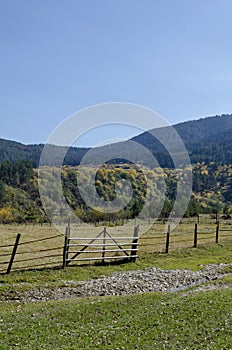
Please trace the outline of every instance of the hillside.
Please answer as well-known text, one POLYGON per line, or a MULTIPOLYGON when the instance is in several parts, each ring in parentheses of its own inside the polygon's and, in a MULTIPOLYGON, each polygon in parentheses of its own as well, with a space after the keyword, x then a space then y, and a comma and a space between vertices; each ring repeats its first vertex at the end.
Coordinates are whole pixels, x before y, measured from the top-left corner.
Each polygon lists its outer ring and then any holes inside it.
MULTIPOLYGON (((119 165, 103 165, 98 171, 93 167, 82 168, 65 166, 62 170, 62 189, 56 188, 59 176, 59 169, 52 167, 46 167, 45 175, 40 183, 40 188, 47 198, 47 211, 58 221, 67 220, 67 214, 63 207, 61 208, 57 199, 63 193, 69 206, 73 209, 78 217, 87 222, 96 222, 104 220, 117 221, 135 217, 143 210, 143 217, 168 217, 175 203, 178 179, 182 177, 182 185, 188 184, 188 177, 183 176, 183 171, 179 169, 167 169, 155 168, 148 171, 145 176, 139 167, 129 164, 119 165), (97 193, 111 206, 112 200, 116 199, 116 184, 118 189, 122 188, 122 180, 128 180, 131 184, 132 193, 128 186, 124 187, 121 196, 119 205, 122 209, 111 214, 92 209, 84 200, 77 184, 77 176, 87 185, 81 188, 86 192, 87 198, 91 200, 93 194, 88 186, 85 172, 95 177, 95 185, 97 193)), ((38 183, 38 169, 33 169, 29 161, 21 161, 13 164, 8 162, 0 164, 0 223, 17 222, 44 222, 48 221, 43 209, 40 197, 38 183)), ((228 216, 232 211, 232 165, 219 165, 212 163, 208 165, 198 163, 193 166, 193 176, 192 197, 186 212, 186 216, 194 216, 200 213, 223 213, 228 216)), ((178 202, 175 213, 177 217, 181 211, 182 202, 178 202)))
MULTIPOLYGON (((207 117, 207 118, 180 123, 173 126, 183 141, 188 152, 192 163, 196 163, 204 161, 208 164, 211 162, 216 162, 220 164, 231 164, 232 160, 232 115, 221 115, 223 116, 207 117)), ((153 134, 157 133, 157 131, 153 129, 134 138, 131 140, 138 142, 149 149, 158 159, 163 155, 164 159, 161 163, 162 167, 169 165, 168 161, 168 157, 163 146, 158 141, 154 139, 153 134)), ((166 143, 172 148, 172 139, 168 137, 169 133, 168 127, 166 128, 161 128, 159 134, 165 138, 166 134, 166 143)))
MULTIPOLYGON (((13 163, 17 162, 21 160, 30 160, 34 167, 38 167, 42 150, 43 150, 44 144, 25 145, 21 143, 13 141, 2 139, 0 137, 0 162, 4 162, 8 160, 13 163)), ((72 165, 77 165, 80 161, 88 149, 89 148, 79 148, 71 147, 68 151, 65 158, 65 164, 72 165)), ((54 151, 57 155, 62 147, 56 146, 50 146, 54 151)))
MULTIPOLYGON (((232 164, 232 115, 223 115, 221 116, 209 117, 197 120, 189 121, 173 125, 183 141, 189 153, 191 161, 194 163, 205 161, 208 165, 211 161, 221 164, 232 164)), ((41 153, 43 148, 43 144, 33 145, 24 145, 20 143, 8 140, 0 139, 0 163, 8 160, 11 162, 16 162, 23 159, 31 161, 34 167, 38 167, 41 153)), ((156 158, 162 167, 172 167, 172 161, 165 148, 153 135, 158 134, 165 139, 165 144, 168 144, 172 149, 172 139, 170 136, 170 127, 166 127, 145 132, 131 139, 149 149, 156 158)), ((93 150, 93 158, 97 162, 102 156, 106 157, 116 150, 121 156, 122 160, 136 156, 136 161, 140 161, 143 156, 128 141, 118 143, 97 148, 93 150)), ((79 164, 83 156, 89 149, 87 148, 78 148, 72 147, 68 150, 63 164, 74 166, 79 164)), ((54 154, 58 154, 61 148, 57 146, 52 146, 54 154)), ((53 157, 53 164, 49 162, 50 167, 55 165, 55 157, 53 157)))

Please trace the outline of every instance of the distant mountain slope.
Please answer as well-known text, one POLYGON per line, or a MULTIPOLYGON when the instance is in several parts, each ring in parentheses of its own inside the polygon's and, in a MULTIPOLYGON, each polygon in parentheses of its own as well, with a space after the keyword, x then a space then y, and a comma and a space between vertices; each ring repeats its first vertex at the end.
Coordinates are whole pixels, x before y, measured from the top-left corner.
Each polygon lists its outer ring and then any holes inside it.
MULTIPOLYGON (((232 131, 232 115, 223 115, 221 116, 209 117, 202 119, 189 121, 180 123, 173 126, 181 138, 185 145, 187 149, 191 149, 193 145, 196 146, 204 140, 206 143, 208 139, 214 139, 214 143, 220 143, 225 141, 224 138, 232 135, 230 131, 226 137, 226 133, 231 129, 232 131), (215 139, 211 135, 217 135, 215 139)), ((153 149, 157 151, 162 151, 163 148, 158 141, 156 143, 154 140, 153 133, 155 129, 145 132, 131 139, 153 149)), ((160 134, 168 135, 168 131, 169 127, 160 128, 160 134)), ((229 139, 232 141, 232 138, 229 139)))
MULTIPOLYGON (((223 164, 232 164, 232 115, 221 115, 223 116, 208 117, 203 119, 188 121, 174 125, 174 127, 184 143, 189 153, 191 161, 195 163, 202 161, 207 163, 214 161, 223 164)), ((8 160, 11 162, 16 162, 23 159, 31 160, 34 167, 38 167, 41 153, 43 148, 43 144, 35 145, 24 145, 18 142, 0 139, 0 163, 8 160)), ((148 132, 145 132, 131 139, 133 141, 142 145, 151 151, 162 167, 172 167, 172 161, 167 151, 161 143, 153 136, 154 129, 148 132)), ((107 158, 109 154, 117 149, 122 156, 130 158, 130 154, 136 157, 136 161, 140 161, 141 154, 135 149, 130 141, 126 141, 116 144, 108 145, 94 149, 93 154, 96 162, 103 157, 107 158)), ((71 147, 68 151, 65 158, 64 163, 68 165, 78 165, 83 156, 89 149, 87 148, 79 148, 71 147)), ((155 129, 155 132, 164 138, 167 145, 173 150, 171 132, 170 134, 171 127, 165 127, 163 128, 155 129)), ((55 153, 59 153, 60 147, 56 146, 50 146, 54 147, 55 153)), ((49 165, 55 165, 55 156, 54 158, 54 164, 49 163, 49 165)))
POLYGON ((40 157, 41 152, 43 148, 43 144, 33 145, 25 145, 21 143, 13 141, 8 140, 0 139, 0 162, 2 162, 8 160, 11 162, 16 162, 19 160, 31 160, 34 165, 38 165, 38 160, 40 157))
MULTIPOLYGON (((8 140, 0 139, 0 162, 3 162, 7 160, 14 163, 20 160, 30 160, 35 168, 39 166, 40 158, 44 146, 43 144, 33 145, 25 145, 21 143, 13 141, 8 140)), ((71 165, 75 165, 79 163, 83 156, 88 150, 88 148, 79 148, 71 147, 68 151, 65 158, 65 163, 71 165)), ((62 147, 54 146, 50 146, 53 147, 57 155, 62 147)))
POLYGON ((200 148, 201 147, 212 145, 227 143, 228 143, 232 142, 232 128, 225 131, 217 133, 215 133, 196 142, 190 143, 188 143, 187 148, 188 146, 188 150, 195 150, 200 148))
MULTIPOLYGON (((197 143, 201 140, 209 137, 212 135, 217 135, 221 134, 221 137, 223 137, 223 133, 229 131, 227 130, 232 129, 232 115, 220 115, 222 116, 209 117, 177 124, 174 126, 176 130, 179 134, 188 148, 188 143, 197 143)), ((223 142, 224 140, 223 138, 219 142, 223 142)))
MULTIPOLYGON (((194 163, 205 161, 204 162, 209 163, 213 161, 222 164, 232 164, 232 115, 223 115, 221 116, 209 117, 202 119, 185 122, 173 126, 183 141, 189 153, 191 161, 194 163)), ((149 132, 146 132, 132 139, 133 140, 140 143, 144 146, 151 150, 151 152, 159 158, 162 154, 168 162, 168 158, 163 147, 152 135, 153 129, 149 132)), ((169 133, 168 128, 160 128, 160 134, 166 135, 167 145, 172 146, 172 140, 168 137, 169 133)))

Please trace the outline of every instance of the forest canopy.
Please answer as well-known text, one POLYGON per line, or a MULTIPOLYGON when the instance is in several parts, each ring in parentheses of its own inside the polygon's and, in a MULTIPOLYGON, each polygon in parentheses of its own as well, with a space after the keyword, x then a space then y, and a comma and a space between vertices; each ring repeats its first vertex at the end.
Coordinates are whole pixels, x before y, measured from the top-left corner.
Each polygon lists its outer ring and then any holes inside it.
MULTIPOLYGON (((116 186, 122 186, 122 181, 126 180, 131 183, 132 193, 129 203, 121 210, 115 213, 106 213, 93 209, 87 205, 80 194, 77 184, 78 167, 62 166, 62 190, 68 204, 80 219, 86 222, 96 222, 104 220, 110 220, 114 221, 136 217, 143 207, 146 200, 146 207, 145 216, 165 218, 169 215, 173 207, 176 195, 178 178, 183 175, 183 170, 178 169, 158 168, 150 169, 144 175, 140 168, 132 164, 122 164, 118 165, 104 164, 98 169, 89 166, 86 170, 95 176, 95 187, 98 195, 110 204, 116 197, 116 186)), ((41 202, 38 184, 38 169, 33 169, 31 161, 23 160, 15 163, 5 162, 0 164, 0 223, 19 222, 49 222, 41 202)), ((203 213, 223 213, 230 216, 232 201, 232 165, 219 165, 213 161, 210 164, 196 163, 192 170, 193 175, 192 194, 188 207, 185 213, 186 216, 193 216, 203 213)), ((49 209, 58 222, 61 216, 59 207, 56 202, 57 194, 57 188, 55 184, 49 187, 50 196, 49 209)), ((56 174, 57 168, 49 167, 47 173, 56 174)), ((125 191, 125 198, 131 193, 125 191)), ((91 197, 91 192, 86 194, 91 197)), ((45 180, 43 186, 47 185, 45 180)))

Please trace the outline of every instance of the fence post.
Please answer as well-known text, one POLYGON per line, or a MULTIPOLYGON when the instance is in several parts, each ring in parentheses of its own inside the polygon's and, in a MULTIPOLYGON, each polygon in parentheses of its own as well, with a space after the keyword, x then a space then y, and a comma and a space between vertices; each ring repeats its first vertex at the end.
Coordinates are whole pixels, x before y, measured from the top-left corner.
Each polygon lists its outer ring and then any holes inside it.
POLYGON ((170 225, 168 225, 168 228, 166 238, 166 246, 165 253, 168 253, 169 249, 170 235, 170 225))
POLYGON ((130 260, 131 262, 135 262, 136 261, 136 257, 138 249, 138 240, 139 226, 135 226, 134 229, 134 233, 131 249, 131 255, 130 260))
POLYGON ((67 265, 68 254, 69 246, 70 231, 70 227, 69 224, 67 228, 66 226, 65 234, 65 238, 63 252, 63 270, 67 265))
POLYGON ((17 249, 21 235, 22 234, 17 234, 16 239, 12 253, 10 261, 8 266, 7 271, 6 273, 9 274, 11 270, 12 266, 17 250, 17 249))
POLYGON ((218 243, 219 237, 219 221, 217 221, 216 230, 216 234, 215 243, 218 243))
POLYGON ((105 251, 106 237, 106 227, 104 227, 103 234, 103 240, 102 255, 102 263, 104 263, 105 251))
POLYGON ((194 235, 194 248, 197 248, 197 233, 198 235, 197 228, 198 226, 196 222, 195 224, 194 235))

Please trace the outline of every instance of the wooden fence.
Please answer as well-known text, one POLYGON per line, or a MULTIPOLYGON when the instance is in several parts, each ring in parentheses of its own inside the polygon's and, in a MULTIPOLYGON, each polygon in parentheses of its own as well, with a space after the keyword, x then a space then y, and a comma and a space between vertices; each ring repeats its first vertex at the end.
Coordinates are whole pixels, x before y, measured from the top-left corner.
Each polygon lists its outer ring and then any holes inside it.
POLYGON ((232 239, 232 225, 222 224, 222 226, 218 220, 216 224, 206 224, 206 225, 194 223, 187 225, 190 227, 185 227, 185 231, 181 230, 181 224, 172 232, 171 231, 170 224, 165 232, 160 230, 155 229, 150 233, 139 237, 139 249, 141 254, 146 252, 153 253, 157 252, 162 253, 167 253, 170 251, 174 251, 183 248, 192 247, 197 248, 199 245, 211 243, 221 243, 232 239))
POLYGON ((33 269, 59 264, 62 250, 62 246, 57 246, 57 238, 64 235, 59 234, 53 235, 48 237, 37 239, 25 241, 21 241, 21 236, 22 236, 19 232, 16 236, 15 242, 10 244, 2 245, 0 247, 1 250, 4 249, 4 253, 1 252, 0 257, 1 257, 0 264, 0 273, 4 273, 9 274, 12 268, 14 262, 14 270, 33 269), (44 247, 40 247, 42 243, 46 243, 48 241, 54 241, 54 246, 48 248, 44 247), (57 259, 58 261, 54 260, 57 259))
POLYGON ((113 260, 126 258, 129 261, 135 261, 138 256, 138 235, 139 229, 137 225, 134 229, 134 233, 133 237, 123 236, 119 236, 115 237, 110 234, 105 227, 97 236, 93 238, 85 237, 71 237, 70 231, 70 227, 66 228, 64 249, 63 254, 63 269, 69 264, 74 261, 82 262, 85 261, 89 262, 92 261, 101 261, 101 263, 105 263, 107 261, 113 261, 113 260))
POLYGON ((155 225, 145 234, 139 237, 139 226, 131 227, 131 234, 123 234, 123 225, 117 235, 108 232, 111 228, 104 228, 101 232, 94 236, 81 234, 82 229, 78 227, 76 231, 68 225, 65 230, 65 235, 59 234, 53 229, 53 233, 48 236, 49 228, 46 231, 46 236, 35 239, 24 239, 22 234, 14 235, 14 242, 5 238, 5 244, 0 243, 0 273, 5 273, 9 274, 11 270, 15 270, 36 269, 46 267, 51 267, 64 268, 71 264, 80 265, 94 263, 102 263, 116 261, 135 261, 138 256, 144 253, 153 253, 155 252, 164 253, 188 247, 195 247, 213 242, 217 243, 221 243, 232 239, 232 223, 219 222, 205 225, 194 223, 190 223, 183 228, 180 224, 173 232, 169 225, 165 233, 162 225, 155 225))

